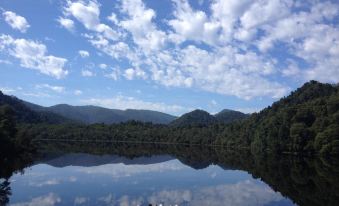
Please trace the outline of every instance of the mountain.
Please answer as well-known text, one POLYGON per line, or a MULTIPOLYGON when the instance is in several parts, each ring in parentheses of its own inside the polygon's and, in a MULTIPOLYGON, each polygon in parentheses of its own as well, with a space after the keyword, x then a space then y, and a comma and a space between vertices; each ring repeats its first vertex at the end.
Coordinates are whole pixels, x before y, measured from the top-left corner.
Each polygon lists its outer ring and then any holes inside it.
POLYGON ((135 120, 145 122, 150 122, 164 124, 168 124, 173 121, 176 117, 175 116, 160 112, 156 111, 146 110, 142 110, 128 109, 123 111, 122 111, 124 116, 127 117, 128 120, 135 120))
POLYGON ((326 154, 339 155, 339 85, 324 84, 315 81, 311 81, 306 83, 300 88, 293 92, 288 96, 281 99, 258 113, 254 113, 248 118, 240 123, 235 123, 224 129, 223 135, 218 138, 217 143, 225 145, 229 147, 249 147, 255 151, 265 151, 263 150, 294 153, 303 153, 312 154, 315 152, 326 154))
POLYGON ((171 122, 170 125, 176 127, 196 126, 206 126, 217 122, 216 118, 208 113, 207 111, 197 109, 191 112, 185 114, 171 122))
POLYGON ((46 111, 50 111, 57 114, 61 115, 70 119, 76 120, 87 124, 100 123, 104 123, 109 124, 127 121, 127 118, 119 114, 118 114, 113 110, 108 109, 100 107, 92 106, 73 106, 65 104, 60 104, 55 106, 47 107, 45 109, 46 111))
POLYGON ((157 124, 167 124, 177 117, 171 115, 160 112, 148 110, 139 110, 129 109, 125 110, 111 109, 95 106, 73 106, 65 104, 59 104, 54 106, 48 107, 44 107, 27 102, 26 101, 26 105, 30 108, 35 111, 46 111, 55 113, 64 117, 84 123, 88 124, 99 123, 104 123, 108 124, 124 122, 131 120, 139 121, 144 122, 151 122, 157 124))
POLYGON ((225 109, 214 115, 218 122, 228 123, 232 122, 236 120, 241 120, 246 118, 250 116, 241 112, 227 109, 225 109))
POLYGON ((146 122, 151 122, 157 124, 167 124, 175 119, 176 117, 165 113, 148 110, 138 110, 130 109, 124 110, 110 109, 94 106, 73 106, 65 104, 60 104, 49 107, 45 107, 18 99, 14 96, 10 96, 3 94, 0 90, 0 106, 5 104, 10 106, 14 109, 18 123, 24 122, 25 123, 50 123, 55 124, 71 122, 76 122, 89 124, 98 123, 104 123, 108 124, 124 122, 131 120, 146 122))
POLYGON ((30 107, 25 104, 27 103, 13 96, 9 96, 4 94, 0 91, 0 106, 7 105, 11 107, 14 110, 15 114, 16 121, 19 123, 46 123, 55 124, 71 122, 70 120, 57 114, 47 111, 33 111, 30 107))
POLYGON ((237 111, 226 109, 225 109, 214 115, 214 116, 203 110, 198 109, 191 112, 185 114, 171 122, 171 126, 177 127, 196 126, 207 126, 214 123, 230 123, 237 120, 241 120, 246 118, 250 116, 248 115, 237 111))

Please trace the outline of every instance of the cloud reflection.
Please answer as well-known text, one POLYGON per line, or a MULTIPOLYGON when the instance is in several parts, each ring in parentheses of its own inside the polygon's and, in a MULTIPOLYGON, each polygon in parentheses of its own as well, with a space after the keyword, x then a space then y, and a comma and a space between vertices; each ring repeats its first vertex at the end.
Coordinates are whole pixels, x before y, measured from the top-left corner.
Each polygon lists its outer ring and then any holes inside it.
POLYGON ((12 204, 10 205, 13 206, 53 206, 61 202, 61 198, 57 195, 53 193, 49 193, 48 195, 37 197, 32 199, 31 201, 18 203, 12 204))
POLYGON ((232 184, 227 184, 214 186, 210 186, 190 189, 166 190, 159 191, 147 196, 132 197, 127 195, 122 196, 117 198, 112 194, 99 198, 98 200, 108 206, 123 206, 147 204, 158 205, 160 204, 165 205, 187 205, 204 206, 208 205, 215 206, 250 206, 265 205, 274 202, 285 200, 285 198, 279 193, 274 192, 270 187, 265 184, 252 180, 247 180, 232 184))
POLYGON ((89 200, 89 198, 85 197, 76 197, 74 200, 74 205, 82 205, 88 202, 89 200))
POLYGON ((110 164, 91 167, 86 167, 88 168, 83 167, 76 170, 82 172, 89 174, 102 175, 108 175, 113 177, 114 178, 127 177, 143 173, 158 172, 173 171, 177 171, 188 167, 181 164, 180 165, 178 161, 174 160, 170 161, 161 163, 147 165, 126 165, 121 163, 117 164, 110 164))

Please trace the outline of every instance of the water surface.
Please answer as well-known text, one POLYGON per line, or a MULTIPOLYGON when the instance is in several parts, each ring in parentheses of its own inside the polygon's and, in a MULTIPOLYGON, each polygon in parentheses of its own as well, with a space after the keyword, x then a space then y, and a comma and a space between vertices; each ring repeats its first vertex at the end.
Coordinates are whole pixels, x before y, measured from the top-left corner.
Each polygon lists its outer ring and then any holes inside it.
MULTIPOLYGON (((75 153, 71 153, 62 145, 63 151, 47 149, 39 158, 35 158, 32 164, 24 169, 22 173, 15 173, 6 181, 2 179, 4 189, 8 182, 11 192, 7 195, 9 205, 107 205, 238 205, 321 205, 334 205, 338 198, 338 187, 326 182, 326 178, 318 177, 305 161, 287 158, 271 159, 264 157, 257 158, 247 153, 231 153, 214 149, 207 149, 182 147, 146 146, 126 146, 117 145, 106 149, 100 148, 94 152, 92 146, 85 149, 74 148, 75 153), (318 192, 313 198, 306 193, 318 192), (327 196, 319 194, 327 192, 327 196)), ((328 174, 336 175, 328 171, 328 174)))

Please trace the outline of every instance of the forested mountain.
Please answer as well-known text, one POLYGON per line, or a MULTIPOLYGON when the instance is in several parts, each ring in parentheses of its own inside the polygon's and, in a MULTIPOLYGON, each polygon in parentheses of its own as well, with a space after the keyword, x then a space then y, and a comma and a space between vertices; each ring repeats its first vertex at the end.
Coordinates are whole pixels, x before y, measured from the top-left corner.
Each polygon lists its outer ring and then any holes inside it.
POLYGON ((127 110, 109 109, 101 107, 95 106, 73 106, 65 104, 59 104, 54 106, 48 107, 44 107, 30 103, 26 103, 26 105, 35 111, 48 111, 76 121, 88 124, 98 123, 102 123, 109 124, 116 123, 125 122, 129 120, 134 120, 144 122, 150 122, 160 124, 167 124, 177 117, 171 115, 160 112, 147 110, 133 110, 129 109, 127 110))
MULTIPOLYGON (((299 154, 314 154, 319 153, 329 155, 339 155, 339 86, 312 81, 305 84, 300 88, 258 113, 254 113, 247 118, 227 124, 217 121, 217 118, 202 110, 196 110, 186 114, 175 120, 169 126, 135 121, 109 125, 101 124, 86 125, 76 124, 49 125, 45 124, 23 125, 19 124, 19 131, 26 137, 38 139, 86 140, 144 142, 180 143, 206 145, 217 145, 229 148, 243 148, 258 152, 269 152, 280 153, 285 152, 299 154)), ((16 101, 6 101, 19 115, 18 120, 23 121, 31 116, 36 120, 36 114, 20 104, 16 101)), ((3 95, 1 99, 14 98, 3 95)))
POLYGON ((191 112, 185 114, 173 121, 170 125, 176 127, 198 126, 207 126, 212 124, 221 123, 225 123, 225 124, 239 120, 246 119, 249 115, 237 111, 226 109, 225 109, 218 113, 214 115, 214 116, 203 110, 198 109, 191 112))
POLYGON ((230 147, 241 146, 249 146, 254 150, 260 151, 268 149, 276 152, 287 151, 297 153, 312 153, 317 152, 324 153, 339 154, 339 85, 324 84, 314 81, 310 81, 286 97, 282 99, 258 113, 253 114, 243 122, 231 124, 227 126, 216 142, 230 147))
POLYGON ((123 111, 120 110, 121 113, 129 120, 133 120, 145 122, 152 122, 158 124, 167 124, 177 118, 175 116, 160 112, 157 111, 145 110, 128 109, 123 111))
POLYGON ((32 109, 31 108, 27 106, 25 102, 13 96, 4 95, 0 90, 0 106, 7 105, 9 105, 13 110, 15 114, 16 122, 19 123, 47 123, 52 124, 65 123, 70 122, 70 120, 66 118, 48 111, 32 111, 32 109))
POLYGON ((242 113, 242 112, 226 109, 225 109, 214 115, 217 121, 220 122, 224 123, 228 123, 232 122, 236 120, 241 120, 246 118, 250 116, 250 115, 242 113))
POLYGON ((216 118, 208 113, 207 111, 197 109, 191 112, 187 113, 183 115, 177 119, 173 121, 172 121, 170 125, 176 127, 198 126, 206 126, 211 124, 216 123, 216 118))

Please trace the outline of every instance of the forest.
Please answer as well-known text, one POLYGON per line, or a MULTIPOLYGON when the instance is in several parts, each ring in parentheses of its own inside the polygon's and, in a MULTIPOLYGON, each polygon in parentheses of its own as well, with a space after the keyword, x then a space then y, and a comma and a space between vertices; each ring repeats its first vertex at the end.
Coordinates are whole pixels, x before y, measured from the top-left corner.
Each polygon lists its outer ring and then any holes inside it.
MULTIPOLYGON (((314 81, 310 81, 295 91, 264 109, 258 113, 254 113, 248 117, 228 123, 211 121, 208 117, 204 119, 209 122, 204 123, 203 119, 197 124, 182 124, 178 123, 166 125, 132 121, 115 124, 83 124, 66 120, 62 121, 61 117, 48 113, 38 114, 26 108, 25 104, 19 104, 11 99, 7 101, 0 101, 2 105, 0 111, 0 139, 2 146, 7 144, 16 145, 23 147, 34 148, 34 141, 38 140, 87 141, 143 142, 148 143, 199 145, 219 146, 227 148, 246 149, 259 153, 264 152, 312 155, 317 154, 333 156, 339 154, 339 85, 325 84, 314 81), (51 121, 50 115, 56 122, 51 121)), ((6 146, 3 148, 11 148, 6 146)))

